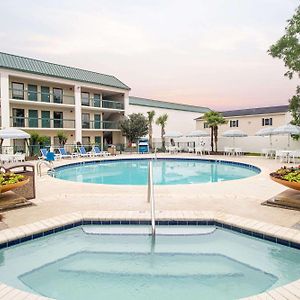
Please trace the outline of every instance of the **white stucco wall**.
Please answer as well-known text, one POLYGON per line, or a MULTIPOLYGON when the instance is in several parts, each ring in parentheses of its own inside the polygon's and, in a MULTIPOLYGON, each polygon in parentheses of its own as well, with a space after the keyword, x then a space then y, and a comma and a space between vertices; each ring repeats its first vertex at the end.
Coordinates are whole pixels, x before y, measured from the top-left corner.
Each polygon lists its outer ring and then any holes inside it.
MULTIPOLYGON (((195 119, 201 116, 201 113, 194 112, 182 111, 170 109, 157 108, 153 107, 148 107, 130 104, 126 113, 127 115, 133 113, 141 113, 147 116, 147 112, 154 110, 156 114, 155 115, 155 121, 161 114, 168 114, 168 119, 166 127, 166 132, 171 131, 178 131, 184 134, 186 134, 196 129, 196 123, 195 119)), ((153 128, 153 139, 159 139, 161 134, 161 129, 154 121, 153 128)))

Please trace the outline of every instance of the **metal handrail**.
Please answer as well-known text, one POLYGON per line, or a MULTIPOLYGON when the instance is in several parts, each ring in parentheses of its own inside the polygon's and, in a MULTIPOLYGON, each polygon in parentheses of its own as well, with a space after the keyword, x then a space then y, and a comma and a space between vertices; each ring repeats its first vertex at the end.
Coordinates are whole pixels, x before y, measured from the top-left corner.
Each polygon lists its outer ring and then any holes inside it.
POLYGON ((42 173, 41 168, 42 164, 44 164, 49 167, 49 168, 52 172, 53 173, 54 171, 53 164, 54 163, 49 161, 43 160, 41 160, 37 162, 37 170, 40 177, 42 176, 42 173))
POLYGON ((147 199, 150 204, 151 210, 151 232, 153 238, 155 235, 156 230, 155 219, 155 205, 154 194, 153 175, 153 164, 152 160, 150 160, 148 166, 148 190, 147 199))

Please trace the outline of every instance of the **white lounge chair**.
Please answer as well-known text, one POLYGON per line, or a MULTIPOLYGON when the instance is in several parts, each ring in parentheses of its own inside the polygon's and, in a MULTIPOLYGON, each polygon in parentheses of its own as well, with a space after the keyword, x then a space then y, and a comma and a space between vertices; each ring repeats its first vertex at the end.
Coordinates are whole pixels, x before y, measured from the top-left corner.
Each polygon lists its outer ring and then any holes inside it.
POLYGON ((58 148, 59 154, 60 154, 60 158, 72 158, 77 154, 73 153, 75 154, 68 154, 64 148, 58 148))
POLYGON ((99 147, 98 146, 94 146, 92 150, 94 156, 109 156, 110 154, 109 152, 105 151, 101 151, 99 147))
POLYGON ((79 156, 82 157, 91 157, 92 155, 92 153, 91 152, 87 152, 83 146, 79 147, 79 156))

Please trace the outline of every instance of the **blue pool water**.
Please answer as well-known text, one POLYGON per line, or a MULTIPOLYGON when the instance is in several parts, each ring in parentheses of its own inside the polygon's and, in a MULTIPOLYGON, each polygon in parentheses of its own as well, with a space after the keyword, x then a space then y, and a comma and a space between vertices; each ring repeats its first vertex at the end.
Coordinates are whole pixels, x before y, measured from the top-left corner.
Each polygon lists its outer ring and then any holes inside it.
MULTIPOLYGON (((153 173, 154 183, 160 185, 167 185, 188 184, 199 183, 216 182, 246 178, 257 174, 261 171, 255 167, 243 164, 210 160, 190 159, 158 159, 153 161, 153 173)), ((104 184, 127 185, 144 185, 147 183, 148 169, 148 159, 128 159, 124 160, 115 160, 93 162, 82 164, 76 164, 55 168, 55 177, 61 179, 72 181, 89 183, 104 184)))
MULTIPOLYGON (((154 243, 149 235, 107 235, 91 234, 83 229, 93 227, 127 227, 122 225, 109 225, 93 226, 89 225, 75 228, 0 250, 0 281, 19 289, 61 300, 106 299, 154 299, 166 300, 197 299, 235 299, 252 295, 283 285, 300 277, 300 259, 299 250, 241 234, 218 227, 198 235, 158 235, 154 243)), ((185 233, 198 226, 171 226, 180 230, 184 227, 185 233)), ((128 228, 142 228, 142 225, 127 225, 128 228)))

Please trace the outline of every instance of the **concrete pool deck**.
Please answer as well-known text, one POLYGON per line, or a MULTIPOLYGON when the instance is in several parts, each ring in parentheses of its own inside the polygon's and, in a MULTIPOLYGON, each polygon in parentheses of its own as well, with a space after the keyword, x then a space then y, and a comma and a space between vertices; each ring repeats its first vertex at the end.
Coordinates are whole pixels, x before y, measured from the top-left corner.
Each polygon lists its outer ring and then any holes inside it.
MULTIPOLYGON (((202 156, 206 159, 216 159, 236 161, 254 165, 260 168, 262 172, 255 176, 245 179, 213 183, 165 186, 155 186, 156 211, 163 215, 168 212, 193 211, 202 211, 209 210, 226 213, 282 226, 296 228, 300 220, 300 212, 274 207, 264 206, 260 204, 287 189, 286 188, 270 180, 268 174, 285 164, 261 157, 202 156)), ((147 201, 147 186, 120 186, 70 182, 53 178, 45 174, 47 168, 43 167, 44 175, 37 178, 37 198, 32 201, 35 205, 20 209, 4 212, 4 222, 9 227, 19 226, 68 213, 86 210, 124 212, 149 212, 149 205, 147 201)), ((67 159, 55 162, 55 166, 81 161, 100 160, 104 158, 97 159, 86 158, 82 159, 67 159)), ((133 158, 150 157, 150 155, 140 155, 120 155, 109 159, 133 158)), ((198 156, 186 154, 177 154, 175 157, 202 158, 198 156)), ((174 157, 167 154, 159 154, 159 157, 174 157)))

